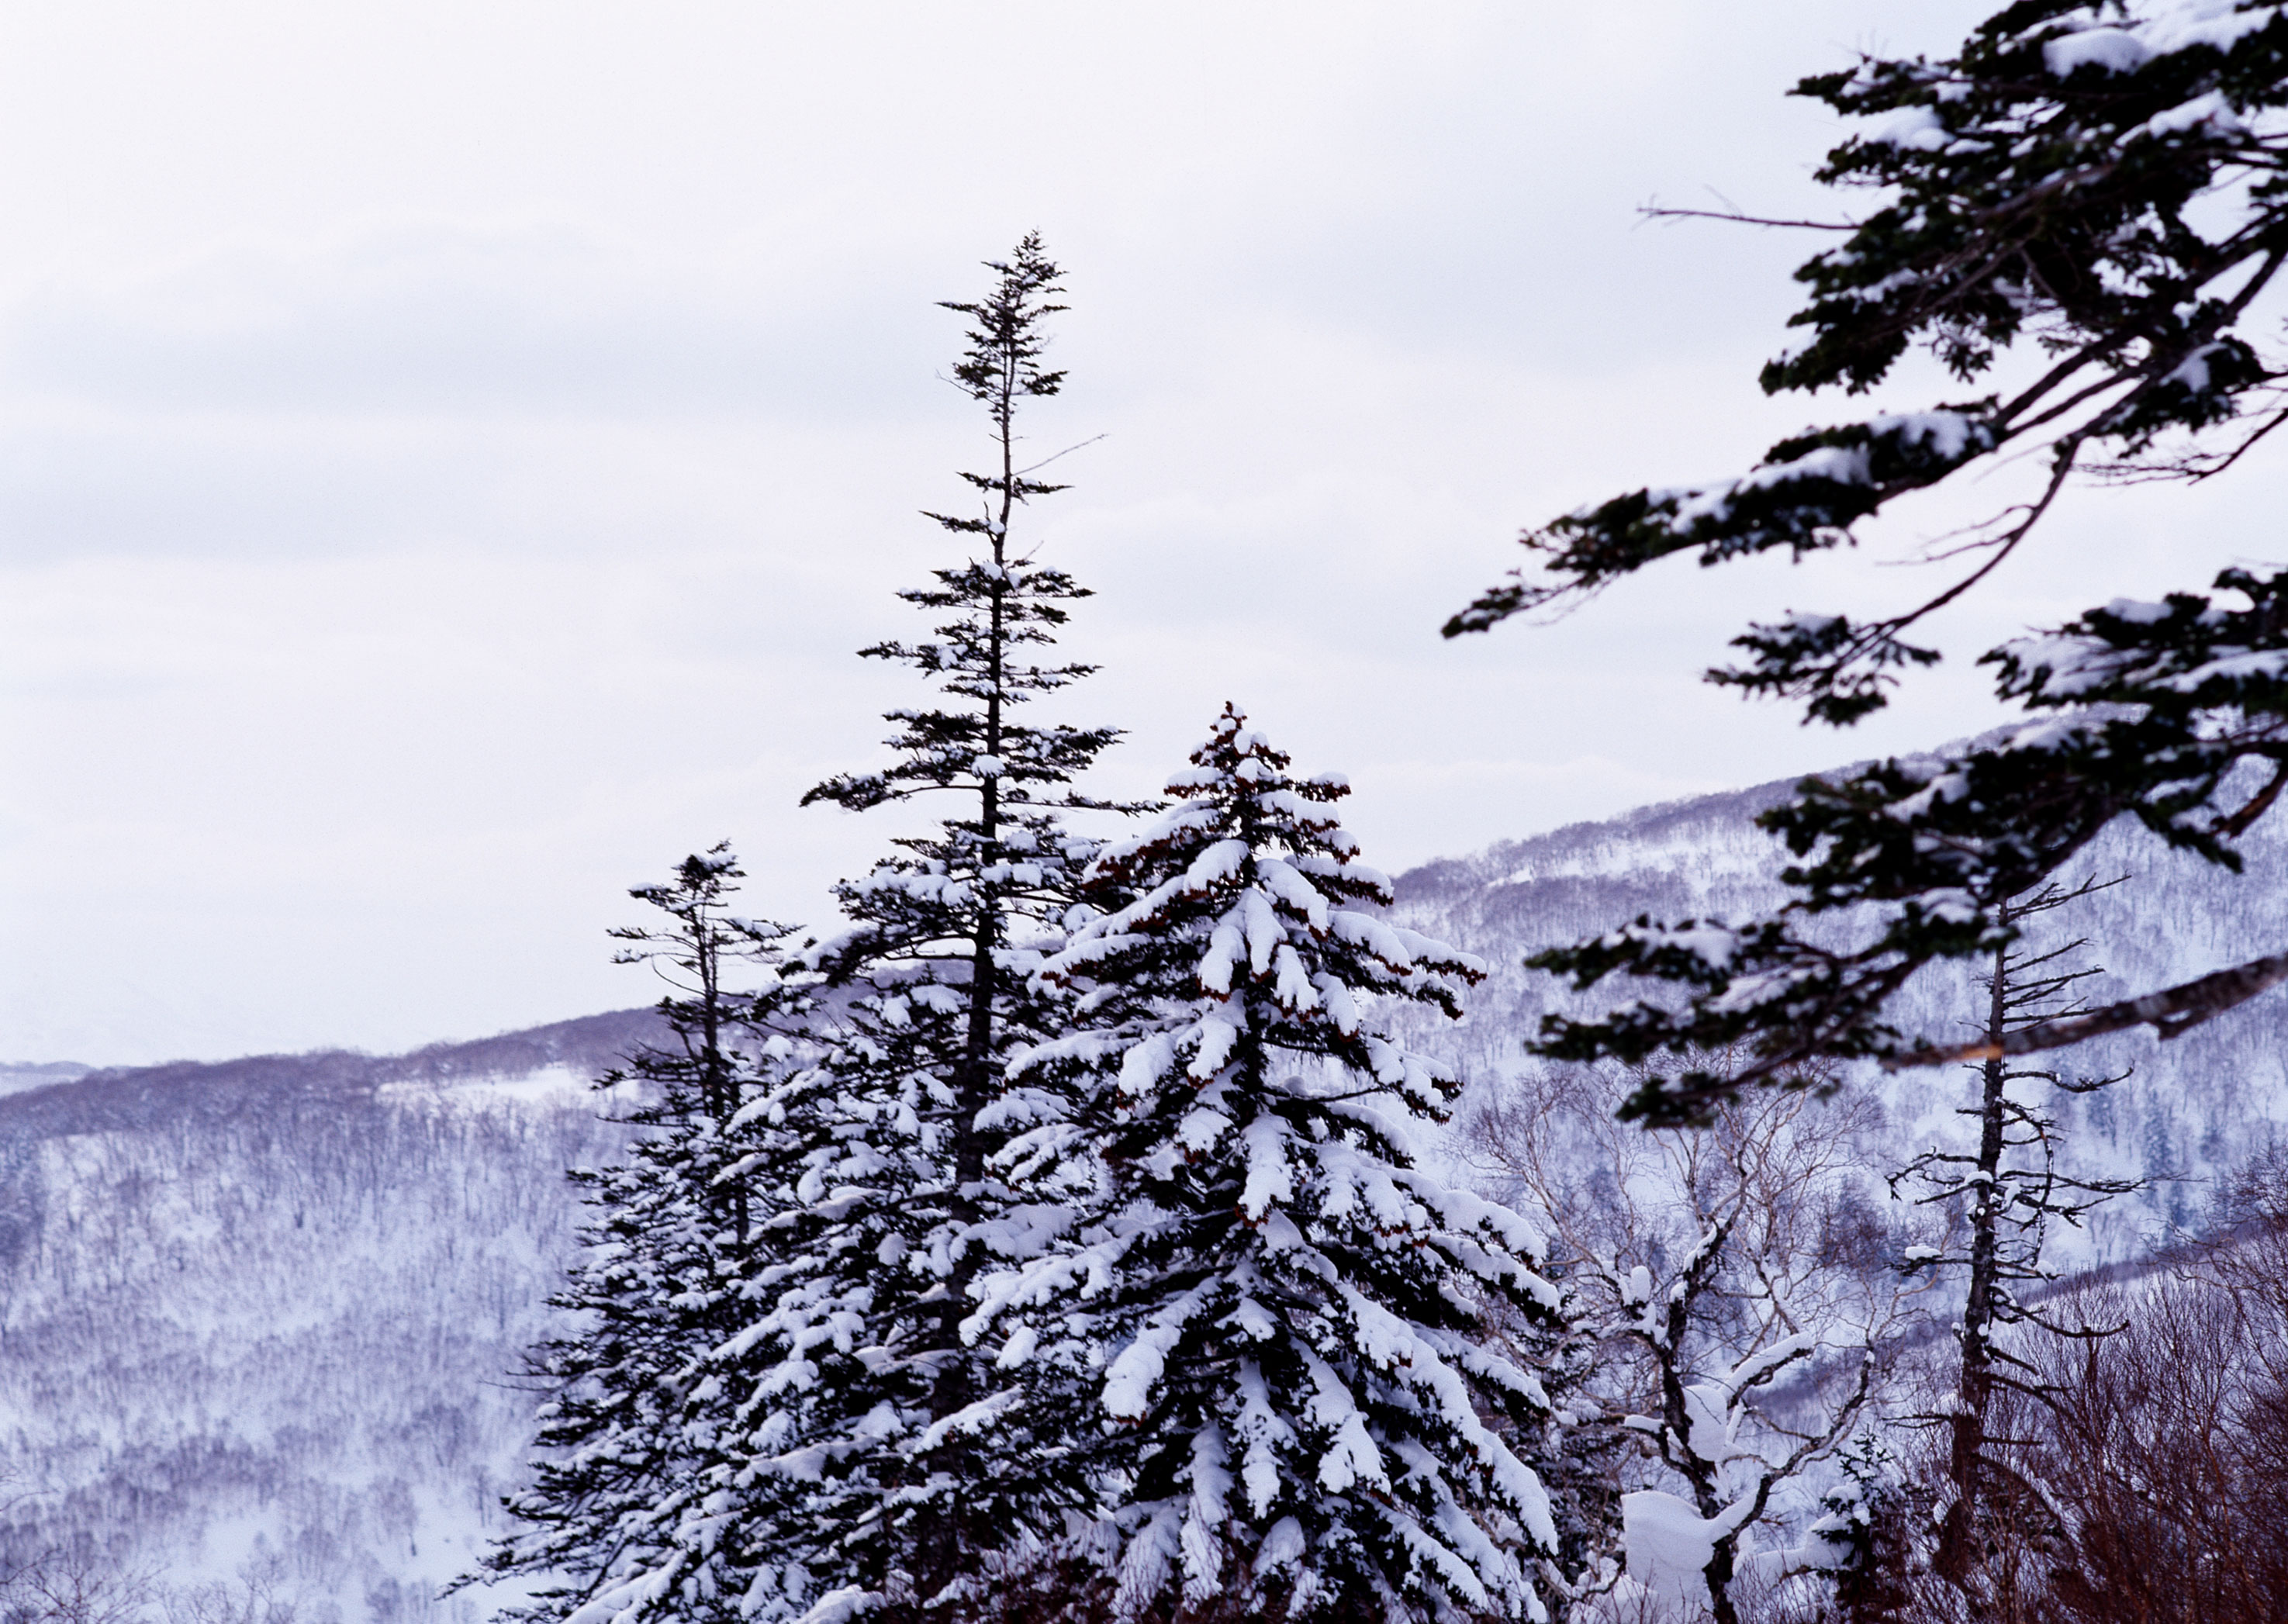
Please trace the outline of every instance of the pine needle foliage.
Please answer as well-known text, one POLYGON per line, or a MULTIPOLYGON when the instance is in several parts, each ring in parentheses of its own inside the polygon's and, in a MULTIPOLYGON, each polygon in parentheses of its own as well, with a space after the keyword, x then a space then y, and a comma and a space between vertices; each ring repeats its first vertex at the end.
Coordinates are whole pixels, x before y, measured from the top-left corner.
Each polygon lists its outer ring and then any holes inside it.
POLYGON ((1526 1573, 1556 1546, 1547 1499, 1527 1459, 1542 1439, 1550 1406, 1535 1374, 1496 1351, 1485 1320, 1494 1308, 1553 1334, 1558 1295, 1534 1271, 1541 1238, 1516 1215, 1448 1184, 1418 1164, 1412 1129, 1443 1115, 1458 1086, 1450 1069, 1404 1048, 1386 1026, 1389 1010, 1413 1002, 1452 1015, 1479 963, 1379 916, 1393 894, 1331 808, 1348 789, 1339 777, 1293 777, 1287 758, 1229 706, 1168 792, 1180 802, 1141 836, 1108 847, 1092 868, 1108 908, 1042 965, 1041 979, 1078 991, 1082 1028, 1020 1056, 1013 1074, 1074 1103, 1069 1115, 1018 1133, 1000 1155, 1013 1179, 1067 1202, 1083 1216, 1044 1257, 987 1280, 968 1332, 1035 1390, 1069 1408, 1105 1501, 1108 1605, 1117 1618, 1204 1619, 1263 1612, 1339 1619, 1524 1613, 1537 1606, 1526 1573))
MULTIPOLYGON (((1451 619, 1450 637, 1576 603, 1663 559, 1690 552, 1704 566, 1782 550, 1797 558, 1853 542, 1856 526, 1917 494, 2030 455, 2045 469, 2037 489, 1931 553, 1952 569, 1945 584, 1874 619, 1795 612, 1734 639, 1746 658, 1708 681, 1804 703, 1807 721, 1848 725, 1882 706, 1903 673, 1937 662, 1941 650, 1907 638, 2030 542, 2077 475, 2104 482, 2207 480, 2237 465, 2288 418, 2288 356, 2278 346, 2279 273, 2288 260, 2288 3, 2278 0, 2018 0, 1994 12, 1944 59, 1871 57, 1796 88, 1862 125, 1830 153, 1819 179, 1872 199, 1854 218, 1754 223, 1831 229, 1839 240, 1802 264, 1804 342, 1763 370, 1768 392, 1873 388, 1911 348, 1926 348, 1974 397, 1809 429, 1773 446, 1745 475, 1700 487, 1647 487, 1573 511, 1525 534, 1533 564, 1451 619)), ((1998 697, 2030 717, 2000 738, 1814 780, 1762 820, 1799 860, 1784 875, 1798 895, 1777 914, 1747 922, 1641 920, 1536 961, 1585 986, 1618 974, 1671 982, 1682 1007, 1636 1002, 1603 1020, 1551 1019, 1540 1053, 1653 1066, 1634 1112, 1654 1123, 1702 1120, 1712 1100, 1754 1083, 1807 1084, 1832 1059, 1873 1058, 1897 1067, 1982 1057, 1896 1027, 1886 1015, 1898 989, 1927 963, 1990 957, 2013 939, 2007 900, 2041 888, 2117 819, 2236 873, 2242 837, 2288 787, 2288 571, 2234 568, 2152 603, 2115 599, 2046 634, 1987 651, 1998 697), (1727 1079, 1690 1066, 1688 1054, 1739 1049, 1752 1060, 1727 1079), (1850 909, 1852 938, 1799 922, 1850 909)), ((2010 1034, 2003 1052, 2022 1055, 2141 1025, 2168 1038, 2288 980, 2285 949, 2010 1034)))

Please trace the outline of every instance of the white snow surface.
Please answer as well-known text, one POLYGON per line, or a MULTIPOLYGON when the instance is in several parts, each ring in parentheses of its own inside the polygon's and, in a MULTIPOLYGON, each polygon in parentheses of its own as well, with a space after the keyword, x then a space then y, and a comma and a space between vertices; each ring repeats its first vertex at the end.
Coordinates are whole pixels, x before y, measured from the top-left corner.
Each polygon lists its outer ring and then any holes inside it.
POLYGON ((2134 7, 2125 19, 2109 8, 2091 7, 2054 20, 2045 26, 2062 25, 2066 31, 2043 44, 2044 65, 2052 74, 2062 76, 2093 62, 2112 74, 2132 73, 2157 57, 2201 46, 2226 51, 2241 40, 2276 20, 2281 8, 2277 3, 2244 5, 2242 0, 2162 0, 2157 4, 2134 7))
POLYGON ((1745 1505, 1727 1508, 1714 1518, 1703 1518, 1692 1504, 1667 1492, 1648 1489, 1622 1495, 1624 1544, 1629 1578, 1662 1600, 1704 1606, 1710 1599, 1704 1574, 1717 1540, 1736 1530, 1745 1505))
POLYGON ((58 1081, 0 1098, 0 1453, 13 1481, 0 1522, 0 1549, 20 1555, 84 1542, 120 1570, 141 1569, 176 1587, 270 1574, 301 1624, 474 1624, 516 1595, 483 1588, 438 1596, 503 1528, 497 1501, 513 1485, 532 1431, 532 1396, 517 1386, 521 1352, 552 1325, 544 1300, 567 1259, 578 1203, 563 1169, 614 1156, 624 1139, 574 1065, 376 1081, 389 1063, 323 1056, 58 1081))

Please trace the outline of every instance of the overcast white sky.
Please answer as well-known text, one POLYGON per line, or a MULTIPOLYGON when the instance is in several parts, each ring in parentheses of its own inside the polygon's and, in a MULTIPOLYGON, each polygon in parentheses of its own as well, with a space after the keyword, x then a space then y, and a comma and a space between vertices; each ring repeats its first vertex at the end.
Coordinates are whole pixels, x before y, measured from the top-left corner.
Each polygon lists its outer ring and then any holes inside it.
MULTIPOLYGON (((0 1058, 118 1063, 340 1043, 388 1049, 647 1001, 641 973, 610 966, 604 930, 637 914, 624 889, 724 836, 748 857, 753 911, 822 923, 830 880, 862 869, 900 825, 794 804, 816 779, 879 761, 878 711, 918 693, 850 651, 918 624, 891 595, 946 554, 926 519, 982 446, 975 412, 941 381, 959 330, 932 302, 980 290, 979 262, 1037 226, 1069 270, 1066 393, 1029 425, 1042 448, 1106 436, 1062 464, 1076 487, 1037 511, 1048 554, 1098 589, 1066 646, 1107 669, 1058 711, 1130 727, 1104 787, 1149 789, 1235 698, 1309 768, 1348 771, 1368 856, 1390 869, 1636 804, 1937 741, 1991 719, 1966 658, 1878 723, 1839 739, 1696 684, 1745 618, 1903 589, 1865 563, 1656 572, 1557 627, 1442 644, 1439 622, 1511 565, 1519 527, 1630 487, 1736 471, 1774 437, 1856 407, 1760 396, 1754 369, 1781 343, 1801 240, 1726 227, 1640 225, 1646 201, 1823 209, 1807 174, 1837 131, 1784 87, 1865 47, 1944 50, 1986 8, 1950 0, 1444 4, 114 4, 0 6, 0 1058)), ((2117 590, 2195 583, 2251 543, 2260 470, 2230 492, 2088 499, 1947 631, 1964 652, 2117 590)))

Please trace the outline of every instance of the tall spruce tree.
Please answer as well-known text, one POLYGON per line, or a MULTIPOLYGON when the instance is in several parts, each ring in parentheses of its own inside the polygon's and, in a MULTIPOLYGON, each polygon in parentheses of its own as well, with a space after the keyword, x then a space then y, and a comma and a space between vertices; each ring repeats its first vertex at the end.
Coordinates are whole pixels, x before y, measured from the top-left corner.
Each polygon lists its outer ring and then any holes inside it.
MULTIPOLYGON (((976 551, 901 598, 939 616, 933 641, 878 643, 862 654, 909 665, 939 688, 940 703, 890 712, 892 765, 823 782, 804 797, 858 812, 936 795, 957 804, 931 833, 898 838, 895 852, 836 891, 852 930, 812 949, 812 961, 842 993, 846 1023, 823 1064, 833 1112, 864 1153, 863 1176, 811 1188, 814 1254, 802 1290, 848 1310, 820 1359, 801 1348, 809 1313, 759 1320, 724 1359, 726 1383, 751 1382, 755 1441, 731 1476, 757 1501, 738 1537, 815 1580, 827 1607, 957 1616, 979 1594, 983 1564, 1058 1531, 1062 1510, 1088 1503, 1084 1475, 1054 1440, 1062 1418, 1037 1416, 959 1332, 973 1281, 989 1259, 1027 1256, 1057 1215, 1023 1203, 989 1165, 1005 1130, 980 1123, 989 1104, 1011 1108, 1004 1067, 1011 1054, 1061 1031, 1063 1002, 1032 978, 1045 954, 1059 947, 1092 844, 1065 825, 1068 812, 1119 810, 1072 783, 1119 730, 1028 723, 1019 707, 1089 674, 1092 666, 1039 661, 1084 590, 1066 572, 1037 563, 1013 532, 1025 505, 1059 489, 1021 464, 1020 408, 1060 392, 1064 375, 1042 365, 1061 272, 1031 234, 1002 263, 985 298, 945 306, 969 318, 968 345, 952 378, 988 414, 995 465, 961 476, 981 500, 976 511, 930 515, 976 551), (766 1390, 808 1394, 799 1425, 779 1413, 766 1390)), ((1017 1112, 1056 1109, 1045 1092, 1031 1089, 1017 1112)))
MULTIPOLYGON (((1918 637, 2037 535, 2075 479, 2204 481, 2250 461, 2288 416, 2288 357, 2278 345, 2280 273, 2288 264, 2288 0, 2011 0, 1942 59, 1878 57, 1800 82, 1795 91, 1866 124, 1831 151, 1816 178, 1869 199, 1850 218, 1758 224, 1823 226, 1836 234, 1801 266, 1803 342, 1762 370, 1766 392, 1870 390, 1914 346, 1927 349, 1969 398, 1809 428, 1775 445, 1744 476, 1700 486, 1648 487, 1578 509, 1524 535, 1533 564, 1449 621, 1450 637, 1578 600, 1683 553, 1706 566, 1775 551, 1798 558, 1855 540, 1855 527, 1926 491, 2014 463, 2040 471, 2032 490, 1927 557, 1948 578, 1873 618, 1794 611, 1733 639, 1744 657, 1708 681, 1804 702, 1807 719, 1846 725, 1879 708, 1900 677, 1942 657, 1918 637)), ((1964 749, 1884 760, 1815 780, 1762 818, 1800 860, 1784 875, 1798 894, 1778 913, 1742 923, 1641 920, 1540 960, 1585 984, 1627 974, 1673 983, 1676 1008, 1633 1000, 1602 1020, 1551 1018, 1540 1050, 1552 1058, 1656 1063, 1634 1110, 1649 1121, 1693 1121, 1713 1097, 1765 1081, 1799 1081, 1825 1059, 1873 1057, 1895 1066, 1985 1058, 1986 1042, 1934 1044, 1891 1022, 1893 997, 1927 963, 1986 959, 2010 940, 2006 900, 2040 888, 2117 821, 2237 872, 2244 835, 2288 790, 2288 570, 2228 568, 2205 590, 2095 607, 2046 635, 1989 650, 1998 698, 2030 713, 2029 724, 1964 749), (1750 1063, 1724 1076, 1692 1066, 1692 1054, 1747 1050, 1750 1063)), ((2144 1025, 2166 1039, 2288 980, 2288 944, 2258 957, 2080 1013, 2016 1026, 1999 1042, 2006 1057, 2144 1025)))
POLYGON ((1078 992, 1082 1028, 1021 1055, 1013 1074, 1072 1107, 1013 1137, 1000 1159, 1014 1177, 1044 1181, 1083 1216, 1045 1256, 988 1280, 967 1332, 1050 1405, 1076 1408, 1069 1440, 1092 1465, 1116 1541, 1107 1582, 1116 1616, 1191 1619, 1275 1613, 1347 1620, 1539 1612, 1528 1571, 1556 1548, 1549 1505, 1532 1468, 1550 1409, 1536 1374, 1497 1352, 1483 1315, 1497 1303, 1553 1335, 1558 1294, 1534 1271, 1541 1238, 1516 1215, 1448 1184, 1418 1164, 1410 1131, 1457 1093, 1453 1073, 1391 1036, 1387 1011, 1410 1002, 1457 1015, 1458 988, 1484 973, 1475 960, 1380 917, 1393 893, 1330 809, 1348 790, 1339 777, 1294 778, 1287 759, 1229 707, 1169 791, 1181 802, 1142 836, 1104 851, 1092 870, 1108 908, 1042 965, 1042 980, 1078 992))
POLYGON ((703 1424, 710 1354, 743 1318, 732 1284, 749 1273, 771 1220, 769 1191, 756 1192, 767 1133, 752 1126, 757 1106, 805 1088, 801 1035, 810 1001, 803 982, 776 974, 789 926, 743 918, 729 910, 742 872, 727 843, 685 859, 669 882, 635 887, 630 894, 665 914, 667 924, 616 929, 617 963, 650 964, 672 988, 658 1006, 671 1041, 643 1046, 600 1081, 639 1134, 623 1162, 570 1175, 588 1192, 583 1249, 551 1303, 574 1316, 568 1333, 536 1349, 532 1373, 545 1395, 530 1485, 504 1502, 522 1528, 494 1548, 478 1577, 537 1579, 536 1599, 513 1615, 532 1620, 702 1616, 724 1588, 716 1563, 691 1543, 691 1511, 708 1488, 711 1437, 703 1424))

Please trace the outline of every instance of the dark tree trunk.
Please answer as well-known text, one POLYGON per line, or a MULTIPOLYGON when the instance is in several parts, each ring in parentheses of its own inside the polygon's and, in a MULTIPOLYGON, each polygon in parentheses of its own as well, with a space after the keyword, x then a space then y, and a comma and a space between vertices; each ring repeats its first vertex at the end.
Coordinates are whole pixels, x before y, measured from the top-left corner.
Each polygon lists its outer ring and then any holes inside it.
MULTIPOLYGON (((1955 1497, 1942 1523, 1934 1567, 1950 1583, 1963 1584, 1975 1565, 1992 1374, 1991 1328, 1998 1284, 1998 1177, 2005 1145, 2006 1062, 1998 1054, 1982 1062, 1979 1150, 1974 1169, 1983 1179, 1970 1206, 1969 1278, 1962 1323, 1957 1406, 1950 1422, 1949 1474, 1955 1497)), ((1998 1044, 2008 1030, 2008 949, 1996 951, 1986 1026, 1988 1042, 1998 1044)))

